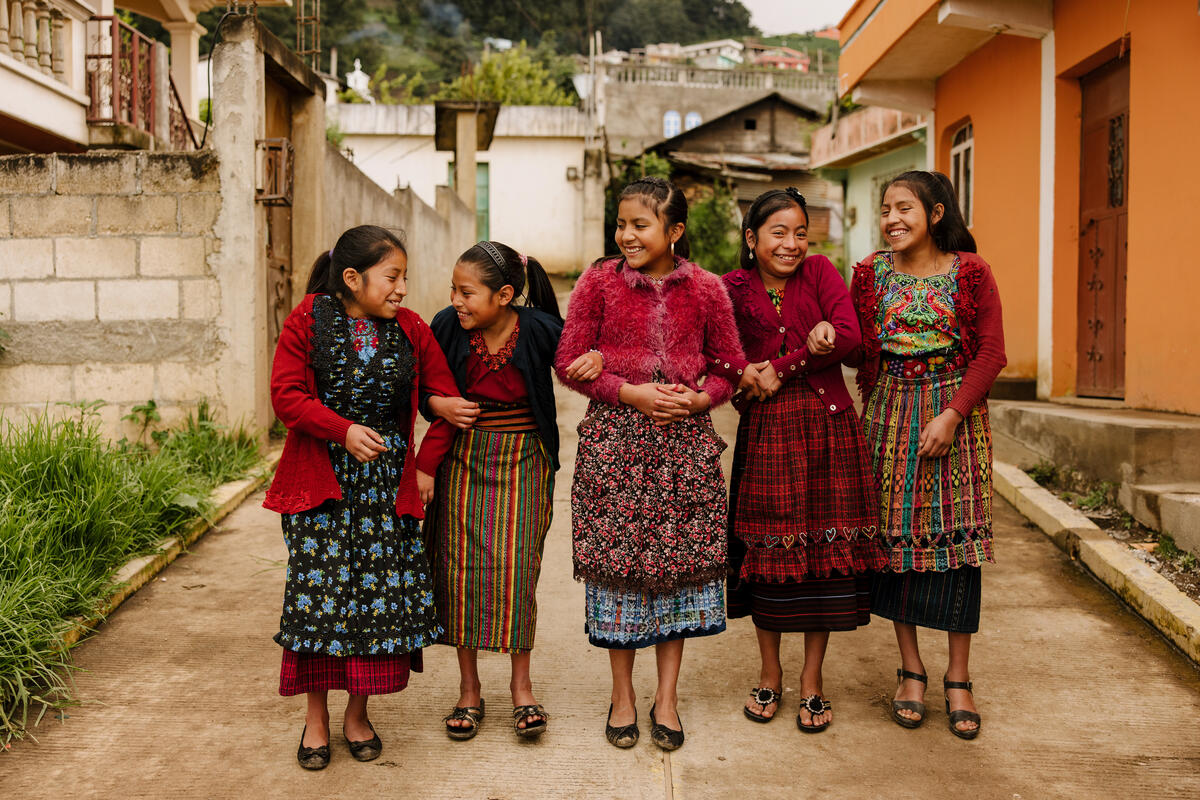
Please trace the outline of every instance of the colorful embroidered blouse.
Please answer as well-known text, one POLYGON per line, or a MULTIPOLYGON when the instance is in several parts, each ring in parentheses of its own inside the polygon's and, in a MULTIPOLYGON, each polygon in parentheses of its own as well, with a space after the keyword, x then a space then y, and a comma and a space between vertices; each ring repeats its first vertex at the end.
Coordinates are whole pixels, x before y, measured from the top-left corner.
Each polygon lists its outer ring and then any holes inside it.
MULTIPOLYGON (((784 289, 766 288, 767 294, 777 313, 782 317, 782 312, 784 293, 784 289)), ((781 345, 778 355, 780 357, 785 357, 788 353, 787 345, 781 345)))
POLYGON ((878 310, 875 325, 882 352, 905 356, 919 355, 955 347, 960 341, 959 327, 954 305, 954 295, 957 290, 957 275, 960 264, 957 254, 948 273, 924 277, 913 276, 894 270, 891 252, 879 252, 873 263, 878 301, 878 310))

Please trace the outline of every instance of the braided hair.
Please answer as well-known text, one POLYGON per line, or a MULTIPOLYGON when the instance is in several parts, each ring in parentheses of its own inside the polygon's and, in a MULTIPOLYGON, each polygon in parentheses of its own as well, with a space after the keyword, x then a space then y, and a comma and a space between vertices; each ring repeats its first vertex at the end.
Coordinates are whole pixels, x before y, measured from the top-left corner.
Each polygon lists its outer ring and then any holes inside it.
MULTIPOLYGON (((625 187, 618 198, 618 202, 631 198, 641 199, 664 223, 664 227, 669 228, 677 224, 687 224, 688 206, 686 196, 675 184, 661 177, 647 176, 634 181, 625 187)), ((674 253, 686 259, 690 256, 690 247, 685 230, 673 248, 674 253)))

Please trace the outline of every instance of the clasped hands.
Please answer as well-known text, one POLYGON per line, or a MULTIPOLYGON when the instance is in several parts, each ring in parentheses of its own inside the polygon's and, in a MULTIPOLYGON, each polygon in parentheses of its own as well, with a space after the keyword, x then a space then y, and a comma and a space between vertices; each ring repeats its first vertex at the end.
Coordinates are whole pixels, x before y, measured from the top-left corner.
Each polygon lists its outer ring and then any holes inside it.
POLYGON ((665 427, 688 416, 706 411, 711 406, 711 399, 705 391, 697 392, 682 384, 668 384, 652 382, 641 384, 624 383, 619 389, 619 398, 622 403, 633 407, 650 418, 657 427, 665 427))
MULTIPOLYGON (((744 370, 737 390, 753 399, 764 400, 773 396, 782 387, 782 381, 771 362, 767 361, 748 364, 744 370)), ((821 321, 811 329, 806 340, 806 347, 810 354, 816 356, 825 355, 833 351, 836 339, 836 331, 830 322, 821 321)))

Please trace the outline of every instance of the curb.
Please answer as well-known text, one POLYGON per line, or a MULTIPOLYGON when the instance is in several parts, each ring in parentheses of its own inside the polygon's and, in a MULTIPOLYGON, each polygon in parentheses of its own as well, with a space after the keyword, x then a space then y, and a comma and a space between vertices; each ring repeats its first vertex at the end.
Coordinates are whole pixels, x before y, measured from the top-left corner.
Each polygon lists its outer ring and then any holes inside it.
POLYGON ((1060 549, 1079 562, 1195 662, 1200 663, 1200 607, 1168 580, 1138 559, 1085 516, 1039 485, 1023 471, 1011 464, 995 461, 993 470, 995 490, 1048 536, 1060 549))
POLYGON ((97 627, 126 600, 175 560, 185 549, 199 539, 236 508, 251 494, 265 484, 279 462, 282 452, 281 448, 270 451, 259 465, 259 475, 223 484, 215 488, 209 498, 216 506, 208 519, 200 518, 193 521, 178 535, 165 538, 159 542, 157 552, 133 558, 121 567, 114 576, 116 591, 98 604, 93 614, 87 618, 75 618, 73 627, 62 636, 64 647, 69 649, 97 627))

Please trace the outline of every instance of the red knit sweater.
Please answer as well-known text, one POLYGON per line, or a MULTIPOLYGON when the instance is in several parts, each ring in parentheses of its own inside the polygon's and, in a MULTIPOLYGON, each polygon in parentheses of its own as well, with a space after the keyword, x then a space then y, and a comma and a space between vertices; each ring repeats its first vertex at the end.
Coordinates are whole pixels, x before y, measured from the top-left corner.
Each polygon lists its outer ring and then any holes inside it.
MULTIPOLYGON (((312 305, 316 295, 307 295, 286 319, 276 349, 271 378, 271 398, 276 415, 289 429, 281 459, 263 506, 279 513, 295 513, 314 508, 329 499, 341 499, 343 495, 330 462, 325 442, 332 441, 343 444, 352 421, 340 416, 322 404, 318 398, 311 356, 312 305)), ((458 396, 458 390, 445 358, 428 325, 415 312, 400 308, 396 320, 414 348, 415 374, 409 406, 408 433, 410 445, 407 449, 396 502, 396 514, 423 519, 424 511, 416 485, 416 469, 435 475, 446 450, 443 445, 423 446, 414 458, 413 433, 420 392, 441 396, 458 396)))
MULTIPOLYGON (((965 418, 986 396, 999 373, 1006 363, 1000 297, 993 275, 987 263, 975 253, 959 252, 960 266, 957 276, 957 290, 954 296, 955 310, 959 326, 961 345, 970 360, 960 388, 949 404, 965 418)), ((878 378, 880 362, 880 341, 874 334, 878 307, 872 254, 854 267, 851 294, 863 334, 861 347, 846 359, 846 365, 858 367, 857 383, 864 400, 869 396, 878 378)))

